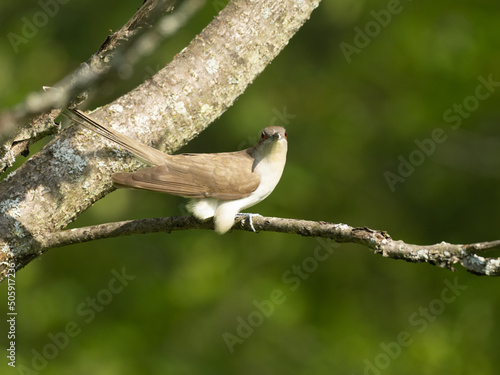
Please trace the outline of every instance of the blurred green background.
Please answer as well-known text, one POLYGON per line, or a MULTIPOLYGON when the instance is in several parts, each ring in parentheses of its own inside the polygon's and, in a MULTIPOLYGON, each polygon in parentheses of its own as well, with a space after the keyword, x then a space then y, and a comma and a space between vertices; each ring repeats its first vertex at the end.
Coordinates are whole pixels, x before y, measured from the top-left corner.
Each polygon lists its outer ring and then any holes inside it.
MULTIPOLYGON (((286 234, 233 232, 221 237, 209 231, 188 231, 114 239, 51 250, 17 274, 17 373, 22 374, 287 374, 497 374, 499 365, 500 328, 494 317, 500 314, 499 279, 475 276, 458 267, 455 273, 432 266, 385 259, 360 246, 335 244, 286 234), (121 283, 116 275, 127 274, 121 283)), ((289 141, 288 163, 279 186, 266 201, 249 210, 265 215, 328 221, 389 231, 393 238, 424 245, 438 242, 467 243, 499 239, 500 120, 498 87, 481 88, 482 100, 475 96, 481 77, 500 82, 499 2, 491 1, 453 2, 325 0, 280 55, 222 117, 182 151, 211 152, 237 150, 254 142, 262 128, 272 122, 287 126, 289 141), (422 158, 416 141, 424 142, 439 128, 447 139, 422 158), (397 174, 403 159, 419 164, 401 181, 389 186, 386 172, 397 174), (463 104, 462 114, 452 122, 443 118, 463 104), (340 45, 358 48, 346 57, 340 45), (291 116, 283 119, 276 115, 285 111, 291 116), (389 21, 386 9, 396 9, 389 21), (362 37, 359 30, 374 35, 362 37)), ((11 107, 32 91, 57 82, 95 52, 108 34, 126 22, 142 1, 69 1, 15 53, 7 34, 21 34, 24 17, 30 19, 43 8, 36 0, 0 3, 0 91, 2 108, 11 107)), ((96 203, 72 225, 81 226, 127 219, 182 214, 183 199, 154 193, 119 190, 96 203)), ((220 1, 208 2, 201 12, 171 40, 135 68, 133 79, 102 88, 90 107, 102 105, 130 90, 171 60, 216 15, 220 1)), ((5 329, 6 282, 0 286, 5 329)), ((1 373, 11 373, 5 357, 0 363, 1 373)), ((1 334, 0 347, 7 347, 6 333, 1 334)))

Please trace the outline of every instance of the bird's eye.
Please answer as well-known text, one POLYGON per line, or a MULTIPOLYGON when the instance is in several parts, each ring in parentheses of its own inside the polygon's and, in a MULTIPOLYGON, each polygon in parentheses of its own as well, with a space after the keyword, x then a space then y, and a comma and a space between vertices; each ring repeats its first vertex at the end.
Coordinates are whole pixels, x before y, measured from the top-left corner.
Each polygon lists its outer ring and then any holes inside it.
POLYGON ((266 139, 266 134, 263 130, 261 134, 261 139, 264 140, 266 139))
POLYGON ((284 137, 286 140, 287 138, 287 133, 285 130, 284 137))

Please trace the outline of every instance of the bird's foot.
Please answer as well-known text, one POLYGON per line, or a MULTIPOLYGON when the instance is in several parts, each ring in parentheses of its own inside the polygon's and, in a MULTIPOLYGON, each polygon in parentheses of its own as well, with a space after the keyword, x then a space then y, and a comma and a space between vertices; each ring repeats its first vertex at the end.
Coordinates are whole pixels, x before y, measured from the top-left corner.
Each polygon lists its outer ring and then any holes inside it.
POLYGON ((252 216, 261 216, 263 215, 252 213, 237 213, 236 216, 237 217, 244 221, 247 220, 253 232, 257 232, 254 227, 253 224, 252 220, 252 216))

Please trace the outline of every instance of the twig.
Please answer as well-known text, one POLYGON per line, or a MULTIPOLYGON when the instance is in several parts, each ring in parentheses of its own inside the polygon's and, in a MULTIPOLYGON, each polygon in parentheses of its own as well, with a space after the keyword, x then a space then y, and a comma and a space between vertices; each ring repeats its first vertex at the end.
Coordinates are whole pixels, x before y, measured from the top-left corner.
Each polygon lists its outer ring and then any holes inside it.
POLYGON ((150 0, 145 2, 132 18, 122 27, 109 37, 92 57, 73 72, 54 85, 58 90, 31 92, 24 101, 11 110, 0 114, 0 144, 4 144, 0 153, 0 172, 12 165, 15 158, 21 154, 28 152, 29 145, 46 135, 55 133, 59 128, 54 119, 59 115, 59 111, 46 112, 56 108, 64 108, 72 101, 72 105, 78 105, 86 99, 88 90, 98 82, 102 82, 110 78, 113 72, 118 72, 119 77, 128 77, 135 64, 148 55, 166 38, 170 37, 178 31, 200 8, 204 4, 205 0, 189 0, 184 2, 175 13, 164 16, 158 21, 155 28, 151 29, 146 28, 155 22, 158 17, 172 10, 175 0, 150 0), (18 129, 18 134, 12 137, 14 129, 18 129), (21 127, 29 121, 28 127, 21 127))
MULTIPOLYGON (((339 243, 355 243, 368 247, 376 253, 388 258, 397 259, 418 263, 424 262, 452 270, 454 264, 459 263, 469 271, 479 275, 500 276, 500 259, 479 257, 474 251, 482 251, 500 247, 500 240, 463 245, 443 242, 432 245, 416 245, 394 240, 384 231, 373 230, 365 227, 355 228, 345 224, 335 224, 331 223, 271 217, 253 216, 252 221, 256 231, 269 231, 300 235, 307 237, 317 237, 330 238, 339 243)), ((201 222, 191 216, 155 218, 117 222, 61 231, 47 234, 41 244, 43 251, 52 248, 101 239, 137 234, 143 234, 161 232, 171 233, 172 231, 196 229, 213 229, 213 221, 201 222)), ((243 219, 233 226, 233 230, 253 231, 248 221, 243 219)))

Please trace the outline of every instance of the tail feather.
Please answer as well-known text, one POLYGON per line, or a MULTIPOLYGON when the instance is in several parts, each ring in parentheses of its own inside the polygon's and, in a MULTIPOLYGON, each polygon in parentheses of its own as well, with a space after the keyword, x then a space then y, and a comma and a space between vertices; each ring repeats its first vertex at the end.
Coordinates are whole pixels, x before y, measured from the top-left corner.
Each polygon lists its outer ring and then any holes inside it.
POLYGON ((164 164, 167 157, 167 154, 144 144, 121 133, 94 120, 81 111, 76 109, 69 109, 70 115, 63 113, 65 116, 92 131, 114 142, 133 154, 140 159, 145 162, 152 165, 160 165, 164 164))

